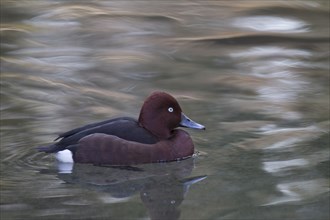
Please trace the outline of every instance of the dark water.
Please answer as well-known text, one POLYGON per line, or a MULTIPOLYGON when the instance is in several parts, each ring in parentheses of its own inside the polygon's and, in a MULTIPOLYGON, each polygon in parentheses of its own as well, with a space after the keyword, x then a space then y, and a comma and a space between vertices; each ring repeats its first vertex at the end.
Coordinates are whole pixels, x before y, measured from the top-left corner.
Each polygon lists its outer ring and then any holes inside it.
POLYGON ((1 219, 223 219, 329 219, 329 15, 329 1, 104 1, 19 1, 1 0, 1 7, 1 212, 1 219), (150 164, 136 167, 118 168, 77 165, 71 174, 58 171, 55 159, 51 156, 36 152, 35 147, 50 142, 59 133, 84 124, 118 116, 137 116, 144 98, 153 90, 165 90, 177 97, 186 115, 208 127, 206 131, 189 131, 200 154, 193 159, 165 164, 150 164))

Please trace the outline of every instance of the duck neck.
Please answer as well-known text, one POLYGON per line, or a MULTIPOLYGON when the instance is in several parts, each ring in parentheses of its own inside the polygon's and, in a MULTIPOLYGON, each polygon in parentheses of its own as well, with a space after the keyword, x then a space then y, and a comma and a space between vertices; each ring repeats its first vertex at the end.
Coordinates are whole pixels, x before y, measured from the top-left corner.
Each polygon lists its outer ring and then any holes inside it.
POLYGON ((164 139, 168 139, 171 135, 171 131, 167 129, 165 124, 159 123, 161 121, 149 115, 148 116, 141 113, 138 120, 140 126, 144 128, 161 140, 164 139))

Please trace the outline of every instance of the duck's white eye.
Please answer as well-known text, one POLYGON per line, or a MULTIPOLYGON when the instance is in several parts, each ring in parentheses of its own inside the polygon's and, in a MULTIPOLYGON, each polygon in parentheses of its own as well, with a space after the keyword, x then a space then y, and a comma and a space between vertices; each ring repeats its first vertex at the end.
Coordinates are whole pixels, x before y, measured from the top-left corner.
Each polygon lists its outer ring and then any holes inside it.
POLYGON ((175 110, 171 107, 169 107, 168 110, 169 112, 173 112, 175 110))

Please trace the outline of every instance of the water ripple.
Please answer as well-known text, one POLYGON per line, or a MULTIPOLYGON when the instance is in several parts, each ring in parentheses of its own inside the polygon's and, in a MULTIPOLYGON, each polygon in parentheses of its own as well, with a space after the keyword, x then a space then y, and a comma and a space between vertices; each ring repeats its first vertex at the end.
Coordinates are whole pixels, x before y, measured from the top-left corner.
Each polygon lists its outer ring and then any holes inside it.
POLYGON ((308 166, 310 164, 304 159, 291 159, 293 160, 281 161, 271 161, 263 162, 263 169, 268 172, 273 173, 282 172, 286 170, 291 170, 295 168, 303 168, 308 166))
POLYGON ((327 37, 311 37, 291 36, 283 35, 261 34, 242 34, 238 35, 228 35, 200 37, 180 38, 172 39, 179 42, 182 41, 192 43, 210 43, 222 45, 231 45, 235 46, 249 45, 253 45, 257 43, 260 44, 280 44, 284 43, 297 44, 306 43, 304 44, 311 43, 321 43, 325 44, 330 42, 327 37))
MULTIPOLYGON (((207 152, 197 158, 193 171, 199 175, 211 174, 202 184, 193 187, 180 211, 182 219, 206 218, 263 219, 267 216, 273 219, 293 218, 298 219, 328 219, 329 139, 329 49, 329 5, 323 1, 105 1, 5 1, 1 2, 2 13, 1 38, 1 155, 1 217, 12 219, 74 218, 107 216, 112 219, 125 218, 147 218, 147 211, 141 209, 141 202, 136 195, 128 200, 116 200, 107 196, 107 192, 94 191, 71 184, 64 184, 57 171, 54 156, 36 152, 35 147, 53 140, 58 133, 86 124, 118 116, 137 116, 144 99, 152 90, 165 90, 177 97, 185 112, 208 127, 204 133, 189 131, 193 138, 197 151, 207 152), (122 213, 129 205, 132 212, 122 213), (195 208, 203 206, 203 212, 195 208)), ((90 182, 97 180, 95 169, 91 165, 90 182)), ((116 181, 123 176, 110 171, 116 181)), ((154 183, 163 189, 163 182, 155 179, 154 183)), ((170 199, 169 206, 178 204, 178 200, 170 199)), ((164 194, 174 190, 172 183, 164 194)), ((166 198, 156 194, 160 202, 166 198)), ((123 178, 120 187, 127 179, 123 178)))
POLYGON ((280 17, 270 16, 252 16, 250 17, 243 17, 237 18, 232 21, 233 26, 245 29, 252 29, 258 31, 273 32, 277 32, 286 33, 284 32, 293 33, 309 32, 308 24, 302 21, 293 19, 280 17))
POLYGON ((272 198, 270 202, 266 204, 264 204, 264 206, 275 205, 280 205, 278 204, 297 202, 309 199, 312 199, 322 194, 327 193, 330 191, 329 187, 328 180, 324 179, 315 179, 313 180, 302 181, 296 182, 290 182, 277 184, 276 189, 283 194, 279 197, 272 198))

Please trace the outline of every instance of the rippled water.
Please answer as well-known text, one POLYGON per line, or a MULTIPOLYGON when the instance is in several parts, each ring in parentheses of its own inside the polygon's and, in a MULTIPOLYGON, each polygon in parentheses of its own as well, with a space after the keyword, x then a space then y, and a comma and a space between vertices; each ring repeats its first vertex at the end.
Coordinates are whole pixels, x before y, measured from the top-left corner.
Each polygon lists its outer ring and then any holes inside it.
POLYGON ((97 1, 90 3, 83 1, 17 1, 1 0, 1 129, 1 219, 237 219, 329 219, 329 1, 309 1, 97 1), (195 158, 167 164, 152 164, 124 168, 100 167, 76 165, 72 173, 59 172, 53 156, 36 152, 35 147, 50 142, 57 134, 81 125, 117 116, 137 116, 144 98, 153 90, 165 90, 176 96, 187 115, 208 128, 205 132, 189 130, 200 153, 195 158))

